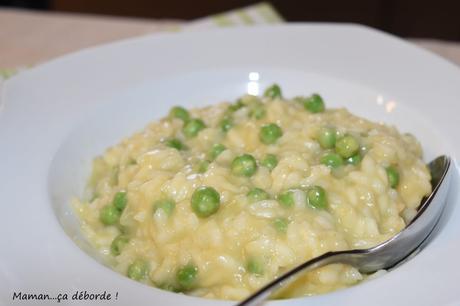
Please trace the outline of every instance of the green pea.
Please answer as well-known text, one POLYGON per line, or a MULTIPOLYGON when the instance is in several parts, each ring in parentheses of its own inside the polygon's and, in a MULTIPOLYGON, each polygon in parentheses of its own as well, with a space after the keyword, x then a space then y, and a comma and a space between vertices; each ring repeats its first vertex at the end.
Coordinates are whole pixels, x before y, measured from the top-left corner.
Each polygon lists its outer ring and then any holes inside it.
POLYGON ((231 168, 233 174, 240 176, 250 177, 251 176, 256 173, 257 168, 257 164, 255 159, 252 155, 246 154, 244 154, 237 157, 232 161, 231 168))
POLYGON ((148 268, 148 264, 144 260, 136 259, 128 268, 127 274, 129 278, 133 279, 138 281, 142 279, 146 276, 148 268))
POLYGON ((263 263, 258 260, 253 258, 250 258, 247 263, 246 267, 249 273, 257 275, 263 275, 264 271, 263 263))
POLYGON ((195 284, 197 280, 198 274, 198 269, 195 265, 191 264, 188 264, 178 269, 176 273, 176 278, 177 282, 181 287, 182 289, 186 290, 190 290, 195 284))
POLYGON ((272 170, 277 166, 278 162, 278 158, 273 154, 267 154, 263 159, 261 162, 261 165, 267 168, 271 171, 272 170))
POLYGON ((115 194, 115 195, 112 202, 113 206, 115 206, 120 212, 123 211, 126 206, 128 201, 127 196, 127 192, 125 191, 120 191, 115 194))
POLYGON ((308 204, 315 208, 321 209, 325 209, 327 206, 327 199, 325 190, 322 187, 318 186, 311 186, 307 191, 307 200, 308 204))
POLYGON ((101 222, 106 225, 111 225, 115 224, 119 221, 121 214, 120 210, 118 210, 115 206, 111 205, 105 205, 100 211, 100 216, 99 214, 100 220, 101 222))
POLYGON ((222 144, 214 144, 211 149, 209 153, 208 154, 209 158, 211 161, 217 158, 222 152, 226 150, 226 147, 222 144))
POLYGON ((197 216, 201 218, 206 218, 217 212, 220 206, 220 196, 218 192, 214 188, 210 187, 203 186, 196 189, 192 195, 191 202, 192 209, 197 216))
POLYGON ((172 118, 176 118, 180 119, 185 122, 186 122, 189 120, 190 116, 188 111, 184 108, 180 106, 175 106, 170 110, 169 117, 172 118))
POLYGON ((208 169, 210 162, 207 160, 203 160, 199 162, 197 168, 198 173, 205 173, 208 169))
POLYGON ((258 104, 254 106, 253 106, 249 113, 249 117, 253 118, 257 120, 264 118, 266 115, 266 111, 263 105, 259 104, 258 104))
POLYGON ((282 130, 278 125, 274 123, 270 123, 265 125, 260 129, 259 138, 262 143, 267 144, 272 144, 276 142, 283 134, 282 130))
POLYGON ((264 96, 273 99, 278 98, 282 98, 282 92, 280 86, 276 84, 274 84, 270 86, 264 91, 264 96))
POLYGON ((388 181, 390 185, 391 188, 396 188, 399 183, 400 176, 398 171, 397 168, 393 167, 394 166, 390 166, 386 168, 387 175, 388 177, 388 181))
POLYGON ((350 157, 345 160, 347 164, 356 165, 357 165, 361 162, 362 158, 362 156, 358 153, 350 157))
POLYGON ((233 126, 233 120, 229 117, 225 117, 220 121, 219 126, 222 132, 228 132, 233 126))
POLYGON ((232 104, 228 107, 228 111, 232 113, 235 112, 245 106, 245 105, 240 98, 236 103, 232 104))
POLYGON ((343 165, 343 160, 341 156, 337 154, 332 152, 328 152, 323 155, 320 160, 320 163, 332 168, 337 168, 343 165))
POLYGON ((335 151, 340 155, 345 158, 348 158, 354 155, 359 152, 360 146, 358 140, 354 137, 350 135, 346 135, 337 141, 335 145, 335 151))
POLYGON ((198 133, 206 127, 205 123, 200 119, 191 119, 184 125, 183 130, 184 135, 188 138, 192 138, 198 135, 198 133))
POLYGON ((317 139, 319 143, 323 149, 329 149, 334 148, 334 147, 336 143, 336 130, 332 128, 322 128, 319 132, 317 139))
POLYGON ((295 202, 294 201, 294 195, 293 191, 289 190, 282 193, 277 196, 277 199, 280 205, 286 208, 290 208, 294 206, 295 202))
POLYGON ((317 94, 314 94, 305 100, 304 101, 304 108, 308 110, 309 112, 314 113, 324 112, 325 108, 325 104, 321 96, 317 94))
POLYGON ((154 203, 154 209, 155 211, 159 209, 163 210, 164 214, 165 212, 167 216, 171 216, 174 210, 176 205, 174 201, 170 199, 161 199, 163 200, 159 200, 154 203))
POLYGON ((113 256, 117 256, 121 254, 122 250, 129 241, 129 239, 127 236, 123 235, 118 235, 112 242, 110 247, 111 253, 113 256))
POLYGON ((183 150, 187 148, 186 147, 180 140, 176 138, 171 138, 173 139, 169 139, 164 142, 166 146, 179 150, 183 150))
POLYGON ((289 223, 287 219, 285 218, 277 218, 273 221, 273 225, 278 232, 281 233, 286 233, 287 231, 288 225, 289 223))
POLYGON ((247 193, 247 197, 250 203, 252 203, 268 199, 270 198, 270 196, 267 192, 260 188, 254 188, 247 193))

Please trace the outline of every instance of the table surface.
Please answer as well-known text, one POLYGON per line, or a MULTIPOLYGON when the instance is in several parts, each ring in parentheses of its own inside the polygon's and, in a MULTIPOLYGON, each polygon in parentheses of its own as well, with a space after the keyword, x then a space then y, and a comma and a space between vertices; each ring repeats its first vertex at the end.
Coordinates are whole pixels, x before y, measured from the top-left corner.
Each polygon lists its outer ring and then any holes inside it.
MULTIPOLYGON (((58 56, 84 48, 125 38, 148 34, 166 30, 184 23, 176 20, 157 20, 113 17, 77 14, 69 14, 50 12, 40 12, 10 9, 0 9, 0 69, 11 68, 32 65, 43 62, 58 56)), ((434 52, 460 65, 460 43, 456 43, 436 40, 418 39, 408 39, 418 45, 434 52)))

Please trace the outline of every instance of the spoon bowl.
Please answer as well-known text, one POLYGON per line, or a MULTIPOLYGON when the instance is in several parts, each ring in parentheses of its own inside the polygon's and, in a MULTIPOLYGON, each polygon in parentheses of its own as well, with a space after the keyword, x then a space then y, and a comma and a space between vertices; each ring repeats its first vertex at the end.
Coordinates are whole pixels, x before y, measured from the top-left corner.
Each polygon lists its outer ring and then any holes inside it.
POLYGON ((352 265, 364 273, 371 273, 383 269, 390 269, 400 264, 419 251, 425 244, 438 223, 444 209, 450 181, 451 167, 451 161, 449 157, 443 155, 436 158, 428 164, 431 175, 431 179, 432 191, 430 195, 424 198, 419 206, 415 216, 403 230, 391 238, 373 248, 330 252, 324 254, 307 261, 283 274, 260 289, 235 306, 246 306, 257 305, 261 302, 269 298, 273 292, 294 279, 299 273, 309 271, 333 263, 340 263, 352 265))

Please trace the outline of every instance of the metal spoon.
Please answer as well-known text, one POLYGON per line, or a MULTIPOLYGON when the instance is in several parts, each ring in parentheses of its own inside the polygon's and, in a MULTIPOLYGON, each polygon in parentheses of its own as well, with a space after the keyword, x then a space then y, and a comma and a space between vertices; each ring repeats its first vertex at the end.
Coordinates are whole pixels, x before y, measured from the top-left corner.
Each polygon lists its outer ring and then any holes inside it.
POLYGON ((293 280, 297 274, 315 269, 333 263, 342 263, 351 265, 357 268, 364 273, 370 273, 382 269, 388 269, 393 267, 404 261, 411 255, 422 247, 436 226, 440 218, 445 205, 450 179, 451 161, 449 157, 443 155, 436 158, 428 164, 431 174, 432 193, 423 200, 419 207, 416 215, 410 222, 405 229, 388 240, 374 247, 367 249, 359 249, 333 252, 329 252, 307 261, 285 273, 269 283, 247 298, 235 306, 251 306, 258 305, 270 297, 273 292, 293 280))

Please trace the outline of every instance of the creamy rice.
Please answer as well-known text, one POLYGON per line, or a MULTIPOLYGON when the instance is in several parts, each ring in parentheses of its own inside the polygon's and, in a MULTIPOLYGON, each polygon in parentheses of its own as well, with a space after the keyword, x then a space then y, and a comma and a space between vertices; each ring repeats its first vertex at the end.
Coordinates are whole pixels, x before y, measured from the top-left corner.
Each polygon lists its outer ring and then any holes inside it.
MULTIPOLYGON (((279 93, 267 91, 267 97, 244 96, 236 103, 224 103, 189 111, 189 118, 200 118, 205 126, 194 135, 184 136, 184 124, 190 120, 177 113, 150 124, 142 131, 124 140, 95 159, 89 185, 93 195, 90 200, 75 200, 74 205, 80 219, 83 232, 91 243, 115 270, 145 284, 201 297, 238 300, 245 297, 278 275, 300 263, 329 251, 371 247, 389 238, 403 229, 423 197, 431 192, 430 174, 422 159, 421 147, 413 136, 399 133, 396 128, 372 122, 353 115, 344 109, 311 109, 311 98, 282 99, 279 93), (355 162, 342 156, 341 165, 325 164, 324 155, 341 150, 320 144, 319 138, 326 128, 334 132, 336 146, 340 139, 350 136, 360 144, 355 162), (199 214, 190 202, 194 191, 203 186, 211 187, 219 194, 220 202, 209 215, 199 214), (244 154, 251 154, 256 161, 256 167, 247 175, 239 173, 233 159, 244 154), (262 126, 275 123, 281 130, 273 143, 265 144, 260 135, 262 126), (309 192, 315 185, 326 193, 320 205, 315 206, 309 192), (262 198, 247 196, 256 187, 266 192, 262 198), (267 153, 276 156, 276 166, 265 161, 267 153), (389 168, 397 172, 397 184, 389 173, 389 168), (289 194, 289 199, 283 199, 282 194, 289 194)), ((348 265, 334 264, 307 273, 279 293, 277 297, 291 297, 324 293, 358 283, 365 277, 356 269, 348 265)))

